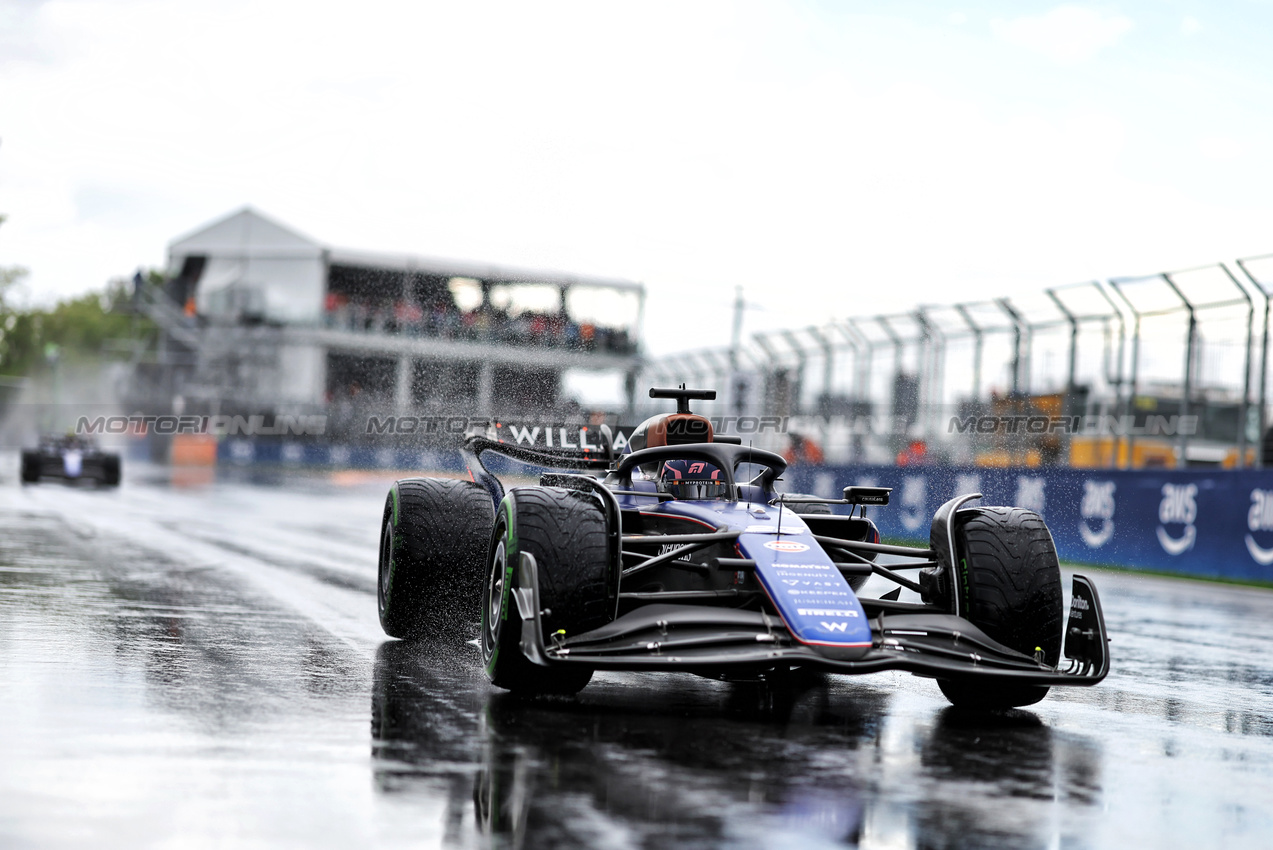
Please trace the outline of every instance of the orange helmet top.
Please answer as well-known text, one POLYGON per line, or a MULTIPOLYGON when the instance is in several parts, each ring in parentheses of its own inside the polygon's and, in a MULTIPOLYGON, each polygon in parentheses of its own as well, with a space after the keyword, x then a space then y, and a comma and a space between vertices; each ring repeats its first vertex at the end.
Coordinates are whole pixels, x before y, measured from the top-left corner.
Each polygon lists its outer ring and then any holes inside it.
POLYGON ((710 420, 703 416, 690 413, 668 413, 652 417, 643 422, 632 434, 629 443, 633 451, 654 447, 712 442, 714 434, 710 420))

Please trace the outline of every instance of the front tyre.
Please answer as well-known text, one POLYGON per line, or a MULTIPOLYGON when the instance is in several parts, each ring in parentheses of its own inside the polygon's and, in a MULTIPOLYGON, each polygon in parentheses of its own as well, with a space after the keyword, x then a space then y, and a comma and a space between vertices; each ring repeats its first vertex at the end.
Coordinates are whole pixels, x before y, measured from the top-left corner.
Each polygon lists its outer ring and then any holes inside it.
POLYGON ((524 487, 510 490, 501 504, 495 523, 482 597, 481 642, 484 669, 494 685, 514 692, 576 694, 590 681, 592 669, 572 666, 543 667, 530 662, 520 650, 522 622, 511 592, 518 587, 520 556, 524 552, 535 557, 545 644, 560 635, 574 635, 597 628, 614 618, 613 604, 608 593, 610 562, 605 512, 591 496, 560 488, 524 487))
POLYGON ((472 482, 454 479, 411 478, 397 481, 390 489, 382 516, 378 576, 378 607, 381 626, 390 637, 409 638, 461 633, 468 638, 473 604, 480 594, 485 556, 493 520, 493 507, 487 491, 472 482))
MULTIPOLYGON (((1062 645, 1063 599, 1059 565, 1054 543, 1041 515, 1027 509, 1002 507, 981 507, 958 511, 954 517, 955 563, 961 614, 997 642, 1054 667, 1059 663, 1062 645)), ((1046 686, 989 683, 972 680, 938 680, 941 690, 955 706, 985 709, 1018 707, 1037 703, 1049 692, 1046 686)), ((945 542, 933 540, 933 547, 945 551, 945 542)))

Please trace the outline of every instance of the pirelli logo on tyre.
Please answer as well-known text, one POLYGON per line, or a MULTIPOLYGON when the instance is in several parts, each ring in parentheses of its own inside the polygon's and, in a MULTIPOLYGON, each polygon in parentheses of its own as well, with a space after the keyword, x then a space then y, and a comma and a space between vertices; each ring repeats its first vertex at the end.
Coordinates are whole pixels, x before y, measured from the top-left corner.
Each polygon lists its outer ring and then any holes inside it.
POLYGON ((778 552, 797 553, 808 551, 810 547, 803 543, 797 541, 785 540, 775 540, 773 541, 768 541, 763 544, 765 548, 778 552))

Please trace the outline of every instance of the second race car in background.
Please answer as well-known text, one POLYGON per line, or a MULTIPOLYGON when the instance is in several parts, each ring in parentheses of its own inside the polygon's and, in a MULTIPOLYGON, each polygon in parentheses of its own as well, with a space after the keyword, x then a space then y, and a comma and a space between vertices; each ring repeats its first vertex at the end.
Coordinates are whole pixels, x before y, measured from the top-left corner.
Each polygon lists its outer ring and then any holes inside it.
POLYGON ((37 449, 22 451, 20 475, 23 484, 35 483, 44 478, 55 478, 67 482, 93 482, 100 486, 118 486, 121 476, 120 454, 102 451, 91 439, 72 435, 68 436, 47 436, 42 438, 37 449))

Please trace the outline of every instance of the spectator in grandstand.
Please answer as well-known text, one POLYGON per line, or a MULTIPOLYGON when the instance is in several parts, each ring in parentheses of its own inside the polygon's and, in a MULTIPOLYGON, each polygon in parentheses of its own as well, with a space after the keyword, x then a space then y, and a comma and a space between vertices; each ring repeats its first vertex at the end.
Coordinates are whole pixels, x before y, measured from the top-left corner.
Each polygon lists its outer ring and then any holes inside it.
POLYGON ((402 333, 446 338, 504 342, 513 345, 529 345, 577 350, 629 353, 633 348, 626 329, 599 326, 591 322, 576 322, 563 309, 553 313, 527 312, 512 316, 504 309, 485 303, 468 312, 462 312, 452 303, 438 301, 424 306, 407 299, 376 299, 333 292, 326 295, 324 303, 324 324, 332 329, 379 333, 402 333))
POLYGON ((913 440, 903 449, 897 454, 896 463, 899 466, 912 466, 924 464, 927 460, 927 446, 925 442, 921 440, 913 440))
POLYGON ((789 446, 783 454, 789 465, 795 465, 803 463, 818 465, 823 463, 825 459, 824 454, 818 443, 798 433, 792 432, 789 436, 789 446))

